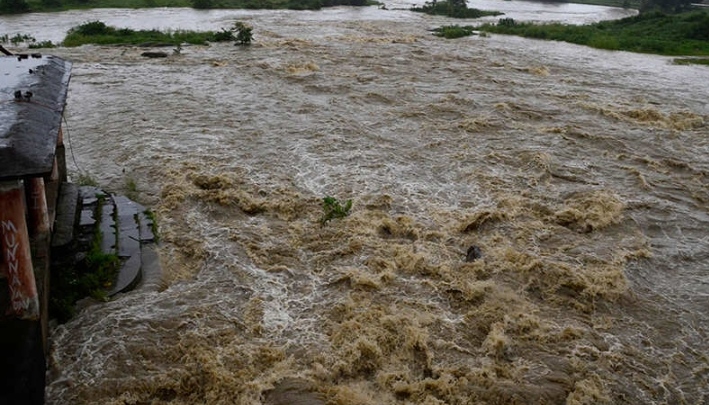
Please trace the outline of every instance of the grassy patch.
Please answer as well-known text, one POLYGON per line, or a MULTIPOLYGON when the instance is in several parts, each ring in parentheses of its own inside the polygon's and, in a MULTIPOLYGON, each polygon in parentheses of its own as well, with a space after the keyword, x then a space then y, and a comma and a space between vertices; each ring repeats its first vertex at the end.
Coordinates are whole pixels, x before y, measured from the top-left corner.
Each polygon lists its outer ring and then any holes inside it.
POLYGON ((496 11, 488 11, 472 8, 468 8, 465 2, 454 0, 450 0, 446 1, 441 1, 427 2, 421 7, 413 7, 409 10, 416 12, 420 12, 432 15, 440 15, 455 18, 478 18, 486 16, 493 16, 502 15, 503 13, 496 11))
POLYGON ((138 200, 139 194, 138 186, 136 182, 132 177, 129 177, 125 179, 125 195, 130 199, 134 201, 138 200))
POLYGON ((92 21, 73 28, 68 33, 63 42, 63 46, 72 47, 86 44, 111 45, 143 45, 147 44, 158 45, 178 45, 182 43, 197 44, 205 44, 210 42, 234 41, 233 35, 226 35, 222 32, 208 31, 204 32, 184 31, 172 31, 164 32, 157 30, 134 30, 126 28, 117 28, 109 26, 100 21, 92 21))
POLYGON ((448 39, 452 39, 464 37, 473 35, 474 31, 473 26, 466 26, 453 25, 449 26, 443 26, 439 28, 434 29, 434 35, 448 39))
POLYGON ((701 11, 694 11, 677 14, 666 14, 659 12, 644 13, 636 16, 614 21, 605 21, 589 25, 577 26, 556 23, 548 24, 518 23, 511 19, 502 19, 496 24, 484 24, 478 29, 494 33, 517 35, 530 38, 562 41, 604 49, 668 55, 709 56, 709 12, 701 11))
POLYGON ((80 173, 77 179, 77 184, 81 186, 90 186, 97 187, 98 183, 90 174, 86 173, 80 173))
POLYGON ((130 178, 127 178, 126 181, 126 188, 128 192, 132 193, 136 193, 138 190, 137 184, 134 179, 130 178))

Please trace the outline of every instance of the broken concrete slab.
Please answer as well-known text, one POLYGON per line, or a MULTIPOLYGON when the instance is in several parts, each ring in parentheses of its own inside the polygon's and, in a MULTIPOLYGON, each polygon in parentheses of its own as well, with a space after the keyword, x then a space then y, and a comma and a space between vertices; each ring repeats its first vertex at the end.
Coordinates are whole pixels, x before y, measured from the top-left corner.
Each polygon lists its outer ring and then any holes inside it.
POLYGON ((92 209, 82 209, 80 216, 79 223, 79 227, 91 227, 95 226, 96 222, 96 220, 94 217, 94 210, 92 209))

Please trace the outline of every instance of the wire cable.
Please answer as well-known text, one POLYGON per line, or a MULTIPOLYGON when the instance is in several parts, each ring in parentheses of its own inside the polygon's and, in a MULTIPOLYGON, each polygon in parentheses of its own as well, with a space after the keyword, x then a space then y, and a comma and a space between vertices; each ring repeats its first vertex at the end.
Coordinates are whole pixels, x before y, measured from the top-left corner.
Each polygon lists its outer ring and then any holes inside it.
POLYGON ((66 129, 67 138, 69 145, 69 149, 75 166, 79 173, 84 173, 78 164, 73 151, 73 146, 70 135, 69 126, 68 122, 63 113, 62 117, 64 121, 66 129))

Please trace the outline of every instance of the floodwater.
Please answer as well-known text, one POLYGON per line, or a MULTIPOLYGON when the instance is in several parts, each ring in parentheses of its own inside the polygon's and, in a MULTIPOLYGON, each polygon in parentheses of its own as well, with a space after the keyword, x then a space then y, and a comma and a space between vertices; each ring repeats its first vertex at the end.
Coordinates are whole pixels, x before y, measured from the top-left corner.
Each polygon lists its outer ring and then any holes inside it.
MULTIPOLYGON (((157 213, 161 232, 160 255, 164 273, 161 288, 142 288, 109 302, 88 306, 73 320, 54 329, 47 392, 49 404, 703 404, 709 402, 709 249, 707 245, 709 186, 709 68, 671 65, 671 58, 590 49, 573 45, 494 35, 447 40, 432 36, 428 29, 459 22, 396 10, 338 8, 320 12, 240 11, 204 13, 199 26, 230 25, 236 18, 255 27, 252 46, 189 46, 165 59, 143 59, 139 48, 89 46, 51 51, 75 62, 66 112, 73 174, 88 173, 108 190, 132 193, 157 213), (321 224, 324 196, 353 201, 350 216, 321 224), (482 257, 465 259, 470 247, 477 246, 482 257)), ((79 18, 67 12, 47 23, 47 36, 62 26, 79 18)), ((178 21, 184 11, 164 10, 164 19, 178 21)), ((93 11, 89 19, 109 18, 113 11, 93 11)), ((629 13, 623 10, 595 8, 605 15, 629 13)), ((162 11, 121 11, 134 16, 162 11)), ((493 3, 513 9, 518 2, 493 3)))

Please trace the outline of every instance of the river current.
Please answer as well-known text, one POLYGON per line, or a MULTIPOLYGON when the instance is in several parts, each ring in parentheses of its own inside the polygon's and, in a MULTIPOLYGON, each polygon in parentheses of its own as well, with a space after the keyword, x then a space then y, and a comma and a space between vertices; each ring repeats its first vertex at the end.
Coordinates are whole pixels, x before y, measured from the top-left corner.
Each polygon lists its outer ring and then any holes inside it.
MULTIPOLYGON (((699 404, 709 403, 709 250, 707 241, 709 189, 709 68, 673 65, 667 57, 595 50, 579 46, 496 35, 447 40, 433 36, 429 30, 442 25, 475 23, 409 13, 406 4, 387 4, 388 10, 339 8, 314 12, 229 10, 201 12, 186 9, 100 10, 1 18, 0 33, 30 32, 39 40, 60 40, 67 28, 90 19, 133 28, 218 29, 239 20, 254 26, 254 43, 246 48, 225 44, 186 47, 164 59, 144 59, 141 48, 88 46, 45 50, 74 62, 64 130, 76 164, 69 163, 73 177, 88 174, 109 191, 129 193, 156 212, 160 227, 163 280, 158 288, 143 287, 106 303, 89 304, 71 322, 53 328, 47 398, 49 404, 699 404), (349 216, 322 224, 324 196, 354 202, 349 216), (465 258, 472 245, 481 254, 465 258)), ((588 6, 489 1, 474 7, 501 10, 516 19, 581 23, 630 15, 631 11, 588 6)))

